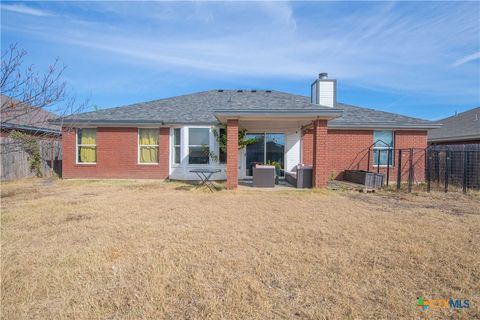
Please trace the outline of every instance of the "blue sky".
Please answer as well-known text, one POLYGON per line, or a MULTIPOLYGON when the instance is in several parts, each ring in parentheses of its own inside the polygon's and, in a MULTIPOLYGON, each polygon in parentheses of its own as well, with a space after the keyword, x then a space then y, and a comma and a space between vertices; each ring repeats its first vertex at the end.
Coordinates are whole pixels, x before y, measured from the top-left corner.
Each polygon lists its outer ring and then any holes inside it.
POLYGON ((27 62, 43 71, 58 56, 67 67, 65 77, 70 89, 80 98, 88 98, 90 103, 105 108, 199 91, 219 88, 272 89, 305 95, 309 95, 310 85, 319 72, 327 72, 338 81, 338 101, 346 103, 430 119, 439 119, 480 105, 480 2, 165 2, 5 2, 1 3, 1 44, 3 50, 12 42, 28 51, 27 62))

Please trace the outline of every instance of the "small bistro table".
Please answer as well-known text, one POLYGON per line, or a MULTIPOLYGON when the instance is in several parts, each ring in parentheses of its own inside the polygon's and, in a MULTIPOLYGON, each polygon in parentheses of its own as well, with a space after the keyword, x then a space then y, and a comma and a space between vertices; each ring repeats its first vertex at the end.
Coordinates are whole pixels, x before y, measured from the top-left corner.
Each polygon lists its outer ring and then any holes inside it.
POLYGON ((201 181, 197 186, 197 188, 199 188, 203 186, 206 187, 212 192, 217 189, 210 179, 211 178, 213 174, 221 172, 221 170, 219 169, 214 169, 200 168, 198 169, 193 169, 189 172, 194 173, 199 177, 201 181))

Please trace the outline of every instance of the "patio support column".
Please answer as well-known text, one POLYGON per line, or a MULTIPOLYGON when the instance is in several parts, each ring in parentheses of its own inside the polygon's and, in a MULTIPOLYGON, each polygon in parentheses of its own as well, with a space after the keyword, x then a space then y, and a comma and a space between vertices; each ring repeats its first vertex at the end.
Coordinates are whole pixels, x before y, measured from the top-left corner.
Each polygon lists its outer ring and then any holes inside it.
POLYGON ((237 188, 238 184, 238 119, 228 119, 227 122, 227 179, 226 186, 229 190, 237 188))
POLYGON ((327 120, 315 120, 313 123, 313 187, 317 188, 326 186, 328 174, 327 173, 327 120))
POLYGON ((170 128, 160 128, 159 147, 159 167, 160 174, 162 179, 169 179, 169 172, 170 164, 169 160, 170 158, 169 154, 170 148, 170 128))

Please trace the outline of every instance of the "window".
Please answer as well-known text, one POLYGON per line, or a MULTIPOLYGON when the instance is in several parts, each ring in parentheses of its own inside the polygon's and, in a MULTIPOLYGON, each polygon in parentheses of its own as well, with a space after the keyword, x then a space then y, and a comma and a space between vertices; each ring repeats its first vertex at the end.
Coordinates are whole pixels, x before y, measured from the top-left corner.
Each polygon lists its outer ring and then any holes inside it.
POLYGON ((176 164, 180 164, 181 160, 181 129, 179 128, 174 128, 173 131, 173 163, 176 164))
POLYGON ((189 164, 209 164, 209 128, 189 128, 189 164))
POLYGON ((374 131, 374 150, 373 155, 374 165, 386 166, 387 164, 393 165, 394 141, 394 131, 374 131))
POLYGON ((148 129, 140 128, 138 129, 139 143, 139 163, 158 163, 159 145, 159 129, 148 129))
MULTIPOLYGON (((224 152, 220 147, 219 149, 219 160, 220 164, 225 164, 227 159, 226 149, 224 152)), ((225 128, 221 128, 220 127, 219 132, 220 139, 224 140, 226 146, 226 130, 225 128)))
POLYGON ((92 128, 83 128, 81 129, 77 129, 77 163, 96 163, 96 129, 92 128))

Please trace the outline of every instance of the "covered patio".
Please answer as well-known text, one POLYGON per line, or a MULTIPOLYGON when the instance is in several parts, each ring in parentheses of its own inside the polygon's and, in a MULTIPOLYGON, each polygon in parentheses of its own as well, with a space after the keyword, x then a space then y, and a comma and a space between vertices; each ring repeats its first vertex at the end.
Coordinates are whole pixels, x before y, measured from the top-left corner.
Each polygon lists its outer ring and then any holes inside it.
POLYGON ((312 129, 313 133, 313 161, 312 186, 316 188, 326 186, 328 175, 326 171, 327 147, 327 124, 328 120, 341 116, 342 110, 326 108, 315 110, 269 110, 268 112, 255 110, 216 110, 215 115, 221 124, 226 125, 227 141, 227 148, 226 183, 227 189, 236 189, 242 179, 242 185, 249 185, 248 181, 252 174, 252 164, 280 163, 284 172, 289 172, 302 162, 302 136, 305 129, 312 129), (258 137, 259 144, 239 150, 238 132, 243 129, 247 130, 247 134, 258 137))

